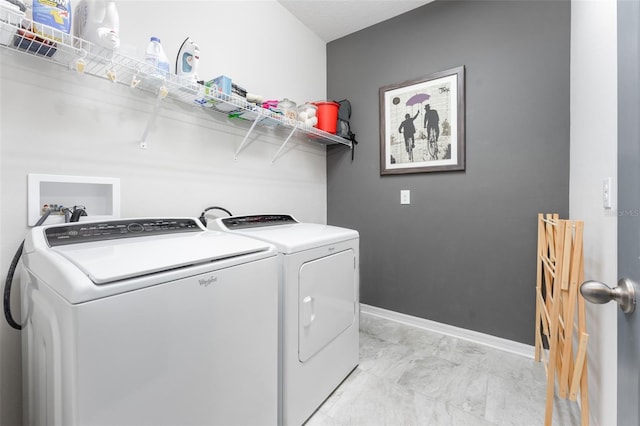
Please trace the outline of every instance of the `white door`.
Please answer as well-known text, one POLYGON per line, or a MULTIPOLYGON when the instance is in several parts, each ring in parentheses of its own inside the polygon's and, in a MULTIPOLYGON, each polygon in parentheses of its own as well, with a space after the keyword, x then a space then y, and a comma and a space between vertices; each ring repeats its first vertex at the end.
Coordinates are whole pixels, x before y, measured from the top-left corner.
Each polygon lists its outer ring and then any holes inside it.
POLYGON ((581 293, 589 300, 595 303, 605 303, 613 299, 620 304, 617 323, 618 344, 617 375, 617 425, 622 426, 640 426, 640 309, 636 302, 640 301, 640 248, 640 128, 639 124, 640 110, 640 65, 640 0, 617 0, 618 28, 618 177, 618 228, 617 232, 618 244, 618 255, 617 264, 619 280, 616 288, 612 289, 602 283, 591 281, 581 285, 581 293))
MULTIPOLYGON (((639 129, 640 105, 639 78, 640 42, 640 1, 618 0, 618 171, 618 276, 628 278, 640 284, 640 133, 639 129)), ((640 381, 640 308, 637 307, 633 314, 618 313, 618 426, 640 425, 639 391, 640 381)))

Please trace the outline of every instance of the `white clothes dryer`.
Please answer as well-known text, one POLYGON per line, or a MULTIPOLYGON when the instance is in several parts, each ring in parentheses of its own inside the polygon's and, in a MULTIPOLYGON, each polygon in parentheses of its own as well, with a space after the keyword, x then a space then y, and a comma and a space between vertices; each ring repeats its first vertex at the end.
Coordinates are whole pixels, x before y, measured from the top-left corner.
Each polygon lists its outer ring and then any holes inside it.
POLYGON ((279 251, 280 268, 281 320, 280 385, 280 424, 291 426, 303 424, 359 363, 359 234, 355 230, 320 224, 300 223, 289 215, 254 215, 218 218, 213 226, 221 230, 254 238, 274 244, 279 251))
POLYGON ((277 370, 278 294, 278 263, 276 249, 269 244, 237 235, 206 230, 197 219, 177 218, 173 219, 128 219, 47 226, 31 229, 25 240, 21 281, 22 299, 24 390, 24 423, 30 425, 274 425, 277 421, 278 374, 277 370))

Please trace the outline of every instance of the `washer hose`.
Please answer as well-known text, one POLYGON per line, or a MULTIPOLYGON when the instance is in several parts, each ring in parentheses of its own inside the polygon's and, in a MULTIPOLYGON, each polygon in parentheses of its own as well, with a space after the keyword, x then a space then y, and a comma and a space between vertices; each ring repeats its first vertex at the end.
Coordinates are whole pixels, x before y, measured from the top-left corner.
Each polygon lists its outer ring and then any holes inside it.
POLYGON ((216 206, 211 206, 213 207, 208 207, 204 209, 199 218, 200 222, 206 227, 207 225, 207 221, 205 217, 205 213, 210 210, 216 209, 219 210, 226 212, 229 216, 233 216, 231 212, 225 208, 216 206))
MULTIPOLYGON (((12 284, 16 269, 22 253, 24 245, 24 239, 20 245, 13 258, 6 277, 3 296, 3 305, 5 318, 11 327, 17 330, 21 330, 22 326, 15 321, 12 315, 10 305, 12 284)), ((51 212, 48 208, 34 226, 36 227, 42 225, 51 213, 51 212)))
POLYGON ((16 268, 18 263, 21 256, 24 245, 24 240, 23 240, 14 256, 9 269, 6 279, 5 283, 3 299, 4 311, 5 317, 9 325, 13 328, 17 330, 21 330, 22 326, 15 321, 12 316, 10 308, 10 303, 11 287, 16 268))
POLYGON ((69 222, 78 222, 81 216, 87 216, 86 210, 84 206, 74 206, 73 209, 72 213, 69 219, 69 222))

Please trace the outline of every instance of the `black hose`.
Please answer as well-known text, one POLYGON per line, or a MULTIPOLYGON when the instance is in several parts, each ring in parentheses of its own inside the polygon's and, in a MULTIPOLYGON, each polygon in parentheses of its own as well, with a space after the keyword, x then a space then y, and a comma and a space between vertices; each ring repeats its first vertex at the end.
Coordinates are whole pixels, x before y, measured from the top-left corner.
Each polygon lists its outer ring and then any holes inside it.
POLYGON ((69 222, 78 222, 81 216, 87 216, 86 209, 82 206, 74 206, 73 211, 69 220, 69 222))
POLYGON ((9 325, 13 328, 17 330, 21 330, 22 326, 15 321, 11 313, 10 303, 11 289, 12 283, 16 268, 21 256, 24 244, 24 240, 23 240, 14 256, 9 269, 5 283, 3 298, 4 311, 5 317, 9 325))
MULTIPOLYGON (((3 305, 5 318, 11 327, 17 330, 22 330, 22 326, 14 320, 11 311, 10 303, 11 297, 11 288, 16 269, 22 253, 24 245, 24 239, 20 245, 13 258, 6 277, 3 295, 3 305)), ((43 215, 36 224, 35 227, 40 226, 47 218, 50 214, 50 210, 46 210, 43 215)))
POLYGON ((228 210, 222 207, 214 206, 210 207, 208 207, 204 209, 199 218, 199 219, 203 225, 203 226, 207 227, 207 222, 205 217, 205 213, 210 210, 216 209, 219 210, 226 212, 229 216, 233 216, 233 214, 228 210))

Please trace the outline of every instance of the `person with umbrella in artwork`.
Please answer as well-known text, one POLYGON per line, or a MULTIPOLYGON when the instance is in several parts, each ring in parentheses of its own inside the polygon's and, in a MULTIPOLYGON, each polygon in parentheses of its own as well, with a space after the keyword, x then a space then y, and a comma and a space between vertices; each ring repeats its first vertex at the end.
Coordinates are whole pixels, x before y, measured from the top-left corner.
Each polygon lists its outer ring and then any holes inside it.
MULTIPOLYGON (((410 114, 405 114, 405 119, 400 126, 399 131, 402 134, 404 128, 404 134, 406 149, 409 154, 410 161, 413 161, 413 155, 412 151, 415 146, 415 138, 414 136, 416 131, 413 122, 421 112, 419 108, 413 119, 410 114)), ((419 93, 412 96, 407 100, 405 105, 413 107, 414 105, 418 104, 422 105, 422 103, 429 99, 431 95, 423 93, 419 93)))

